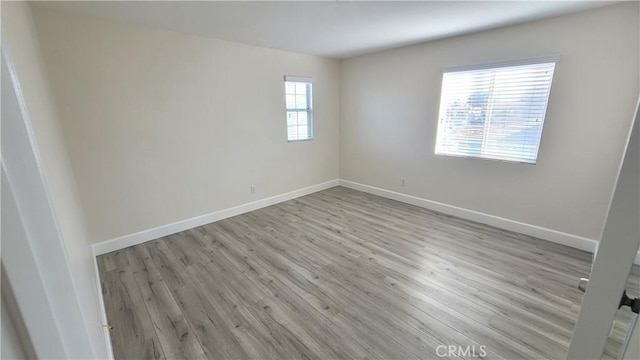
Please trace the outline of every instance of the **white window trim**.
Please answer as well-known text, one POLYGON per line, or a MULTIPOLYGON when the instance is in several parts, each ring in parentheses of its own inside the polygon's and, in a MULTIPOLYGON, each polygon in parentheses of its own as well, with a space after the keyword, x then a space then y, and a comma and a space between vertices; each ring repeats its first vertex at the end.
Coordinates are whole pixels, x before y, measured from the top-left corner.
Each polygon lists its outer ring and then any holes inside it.
POLYGON ((285 75, 284 77, 284 81, 291 82, 296 82, 313 83, 312 78, 313 77, 297 76, 293 76, 285 75))
MULTIPOLYGON (((313 84, 312 77, 301 76, 297 76, 285 75, 284 78, 285 83, 288 82, 292 82, 310 84, 311 86, 311 91, 309 91, 307 95, 308 107, 307 111, 308 113, 309 133, 309 137, 301 139, 289 139, 287 134, 287 142, 291 142, 310 141, 314 139, 314 130, 313 123, 314 125, 313 108, 313 84)), ((285 114, 292 110, 288 109, 285 101, 285 114)))

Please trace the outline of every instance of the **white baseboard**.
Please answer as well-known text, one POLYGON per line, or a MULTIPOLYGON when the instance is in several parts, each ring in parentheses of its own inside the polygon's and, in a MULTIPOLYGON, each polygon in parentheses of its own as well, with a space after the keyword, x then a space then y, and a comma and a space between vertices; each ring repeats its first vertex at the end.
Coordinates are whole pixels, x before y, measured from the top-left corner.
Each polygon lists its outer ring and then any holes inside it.
MULTIPOLYGON (((512 231, 531 236, 586 251, 592 253, 596 252, 598 244, 596 240, 537 226, 488 214, 462 208, 413 196, 367 185, 346 180, 340 179, 338 183, 342 186, 402 202, 436 211, 446 214, 512 231)), ((634 263, 640 265, 640 251, 637 252, 634 263)))
POLYGON ((528 235, 575 248, 594 253, 598 243, 596 240, 578 236, 545 228, 488 214, 466 209, 409 195, 367 185, 341 179, 338 183, 342 186, 402 202, 432 210, 465 219, 528 235))
POLYGON ((96 256, 128 247, 186 230, 245 213, 276 204, 320 191, 333 187, 338 186, 339 180, 337 179, 304 188, 241 205, 169 224, 123 236, 94 244, 93 251, 96 256))
POLYGON ((100 324, 96 324, 102 327, 105 341, 107 349, 107 360, 114 360, 113 348, 111 339, 110 334, 110 329, 104 327, 103 325, 108 323, 105 304, 103 295, 102 284, 99 273, 97 261, 97 258, 94 256, 93 260, 94 264, 95 277, 94 281, 96 282, 94 285, 97 291, 100 307, 100 324))
MULTIPOLYGON (((293 199, 330 188, 338 185, 395 200, 446 214, 516 232, 586 251, 594 254, 599 243, 595 240, 542 227, 458 207, 372 186, 341 179, 337 179, 323 183, 230 208, 131 234, 98 243, 93 245, 93 252, 97 256, 189 229, 293 199)), ((640 250, 635 259, 635 264, 640 264, 640 250)))

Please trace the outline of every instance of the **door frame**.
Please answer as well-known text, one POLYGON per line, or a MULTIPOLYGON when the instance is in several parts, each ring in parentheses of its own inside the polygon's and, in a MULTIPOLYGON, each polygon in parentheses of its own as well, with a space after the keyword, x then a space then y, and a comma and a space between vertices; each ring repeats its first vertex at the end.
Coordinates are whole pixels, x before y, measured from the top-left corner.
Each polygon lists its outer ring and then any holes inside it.
POLYGON ((640 244, 640 97, 639 97, 626 144, 623 159, 620 164, 615 187, 610 203, 607 217, 601 238, 592 267, 588 286, 582 302, 581 310, 575 326, 567 357, 569 359, 581 360, 601 358, 618 308, 622 293, 625 287, 640 244))
POLYGON ((75 288, 63 239, 60 231, 27 109, 15 69, 4 39, 2 39, 1 66, 1 127, 1 150, 0 154, 1 170, 2 221, 1 236, 2 249, 1 258, 3 274, 8 281, 16 301, 18 315, 22 320, 34 351, 38 358, 94 358, 95 354, 90 342, 75 288))

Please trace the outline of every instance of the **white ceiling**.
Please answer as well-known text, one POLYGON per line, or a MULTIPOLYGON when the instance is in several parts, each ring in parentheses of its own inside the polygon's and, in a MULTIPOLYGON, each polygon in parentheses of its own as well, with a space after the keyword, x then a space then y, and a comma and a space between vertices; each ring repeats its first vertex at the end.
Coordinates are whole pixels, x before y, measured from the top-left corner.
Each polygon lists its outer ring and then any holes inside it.
POLYGON ((42 6, 89 15, 121 22, 159 28, 259 46, 336 58, 345 58, 397 47, 559 15, 612 4, 604 1, 383 1, 368 2, 358 1, 307 1, 293 2, 257 1, 253 2, 231 1, 167 1, 163 2, 139 1, 70 1, 44 2, 42 6))

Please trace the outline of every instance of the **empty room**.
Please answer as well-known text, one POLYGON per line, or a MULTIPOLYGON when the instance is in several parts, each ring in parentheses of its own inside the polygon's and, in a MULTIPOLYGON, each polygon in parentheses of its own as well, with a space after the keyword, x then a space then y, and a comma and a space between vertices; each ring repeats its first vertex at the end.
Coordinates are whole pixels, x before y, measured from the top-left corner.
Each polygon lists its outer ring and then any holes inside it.
POLYGON ((615 359, 640 360, 640 134, 640 2, 629 1, 1 1, 1 149, 1 359, 31 359, 615 359))

